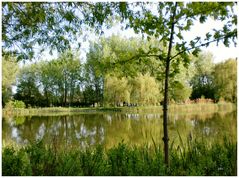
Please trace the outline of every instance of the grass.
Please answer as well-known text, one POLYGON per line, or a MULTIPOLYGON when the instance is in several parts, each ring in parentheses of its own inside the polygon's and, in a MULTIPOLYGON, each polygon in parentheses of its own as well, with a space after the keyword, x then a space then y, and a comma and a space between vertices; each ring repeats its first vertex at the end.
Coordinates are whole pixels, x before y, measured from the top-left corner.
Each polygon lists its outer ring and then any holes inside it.
MULTIPOLYGON (((118 112, 139 113, 162 113, 162 106, 140 106, 138 107, 99 107, 94 108, 92 107, 86 108, 82 108, 60 107, 38 108, 32 108, 22 109, 18 108, 12 109, 3 109, 3 116, 17 115, 18 116, 28 116, 26 115, 35 116, 33 115, 41 116, 48 115, 46 116, 57 115, 68 115, 78 113, 104 112, 106 111, 113 112, 118 112)), ((175 104, 169 105, 169 112, 178 113, 209 113, 223 111, 232 111, 236 108, 234 104, 232 103, 228 103, 225 102, 221 103, 215 103, 217 104, 209 103, 185 104, 175 104)))
POLYGON ((3 176, 12 176, 16 175, 21 176, 44 176, 113 176, 185 176, 183 175, 192 176, 222 176, 237 175, 236 168, 237 170, 236 161, 237 155, 236 145, 224 139, 224 144, 218 144, 216 143, 211 146, 205 143, 195 141, 189 141, 186 146, 178 146, 178 149, 170 149, 170 166, 166 168, 163 162, 163 153, 159 146, 155 145, 152 148, 146 145, 142 147, 130 146, 123 143, 123 142, 108 150, 104 149, 101 145, 95 148, 83 150, 79 149, 75 150, 58 150, 54 145, 46 146, 41 142, 34 143, 23 148, 19 148, 7 147, 3 149, 2 158, 2 172, 3 176))

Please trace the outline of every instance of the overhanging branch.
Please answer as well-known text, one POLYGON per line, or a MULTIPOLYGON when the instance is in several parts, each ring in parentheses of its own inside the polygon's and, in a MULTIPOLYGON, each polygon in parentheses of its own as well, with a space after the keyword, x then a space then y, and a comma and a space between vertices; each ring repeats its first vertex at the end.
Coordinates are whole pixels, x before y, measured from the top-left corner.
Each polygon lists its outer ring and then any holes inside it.
POLYGON ((183 53, 194 49, 197 48, 207 45, 210 43, 216 42, 221 40, 227 38, 234 36, 236 33, 237 32, 233 32, 229 33, 229 34, 216 39, 214 39, 210 41, 200 44, 200 45, 189 48, 188 48, 177 53, 177 54, 170 58, 170 61, 177 57, 178 56, 183 53))
POLYGON ((144 54, 135 55, 132 57, 126 60, 123 60, 112 63, 113 65, 117 64, 121 64, 124 63, 124 64, 131 61, 131 60, 143 57, 155 57, 160 58, 161 56, 162 55, 153 54, 149 54, 149 52, 144 54))

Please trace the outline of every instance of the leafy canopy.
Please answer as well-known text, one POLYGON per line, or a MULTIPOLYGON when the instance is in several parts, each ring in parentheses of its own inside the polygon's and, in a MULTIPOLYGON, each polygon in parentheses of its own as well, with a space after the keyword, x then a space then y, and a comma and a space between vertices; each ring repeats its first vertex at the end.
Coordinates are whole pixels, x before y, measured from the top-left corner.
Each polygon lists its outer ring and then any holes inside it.
POLYGON ((120 20, 122 24, 125 28, 133 28, 136 33, 141 33, 149 38, 153 36, 157 38, 166 45, 169 40, 171 23, 175 23, 175 36, 180 40, 175 45, 178 53, 171 57, 171 59, 179 55, 187 59, 186 50, 194 49, 193 53, 197 54, 201 45, 208 45, 210 41, 215 41, 219 42, 222 38, 225 45, 228 46, 231 38, 235 44, 235 39, 237 35, 236 25, 237 21, 236 15, 233 11, 233 7, 236 3, 226 2, 193 2, 189 3, 179 2, 176 13, 175 22, 170 17, 170 13, 172 13, 175 7, 173 2, 152 2, 148 3, 142 2, 133 3, 123 2, 116 3, 102 2, 95 3, 85 2, 3 2, 2 7, 2 29, 3 49, 7 52, 17 54, 18 60, 27 59, 31 59, 36 51, 43 51, 44 49, 57 50, 61 52, 67 49, 74 47, 77 42, 80 45, 78 38, 82 35, 84 31, 89 31, 92 26, 97 34, 103 33, 105 28, 110 28, 113 22, 120 20), (185 41, 182 32, 190 30, 196 19, 203 23, 208 19, 212 17, 216 20, 226 22, 222 29, 216 29, 212 32, 207 33, 205 39, 197 37, 189 41, 185 41), (153 11, 153 7, 158 7, 153 11))

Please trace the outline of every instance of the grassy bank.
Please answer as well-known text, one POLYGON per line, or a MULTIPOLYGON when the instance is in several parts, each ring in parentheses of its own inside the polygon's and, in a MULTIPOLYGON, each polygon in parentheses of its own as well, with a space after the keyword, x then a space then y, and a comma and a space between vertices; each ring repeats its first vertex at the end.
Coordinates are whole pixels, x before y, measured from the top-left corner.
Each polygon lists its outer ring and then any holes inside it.
POLYGON ((150 147, 146 146, 142 147, 134 147, 121 143, 117 146, 108 150, 106 150, 99 146, 95 149, 79 150, 68 150, 60 151, 53 145, 49 147, 44 146, 41 142, 36 143, 20 149, 16 149, 9 147, 3 149, 2 160, 2 172, 3 176, 22 175, 30 175, 37 176, 41 175, 50 176, 56 175, 61 176, 90 176, 94 175, 101 176, 115 176, 113 175, 122 176, 145 176, 149 175, 160 176, 189 175, 196 176, 198 175, 203 176, 236 175, 236 144, 225 141, 223 145, 215 144, 210 146, 204 143, 193 141, 194 142, 189 142, 187 148, 182 146, 170 151, 170 168, 165 168, 163 161, 163 153, 158 146, 150 147))
MULTIPOLYGON (((82 108, 60 107, 38 108, 16 109, 18 108, 12 109, 3 109, 3 116, 10 115, 17 115, 21 116, 28 115, 34 116, 35 115, 41 116, 48 115, 68 115, 78 113, 104 112, 106 111, 111 112, 118 112, 139 113, 162 113, 162 106, 140 106, 138 107, 96 107, 82 108)), ((169 105, 169 112, 178 113, 202 113, 200 112, 207 113, 218 112, 222 111, 229 112, 235 110, 236 108, 235 104, 223 102, 224 103, 217 103, 215 104, 211 103, 207 103, 185 104, 175 104, 169 105)))

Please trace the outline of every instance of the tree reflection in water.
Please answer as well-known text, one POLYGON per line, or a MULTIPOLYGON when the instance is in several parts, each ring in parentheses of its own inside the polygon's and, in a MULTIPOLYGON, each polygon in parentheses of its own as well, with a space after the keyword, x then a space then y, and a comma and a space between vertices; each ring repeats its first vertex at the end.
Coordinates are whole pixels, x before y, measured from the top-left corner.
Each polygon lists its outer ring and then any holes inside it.
MULTIPOLYGON (((136 145, 153 144, 152 140, 156 141, 157 144, 163 145, 162 138, 163 134, 162 121, 162 116, 156 113, 140 114, 109 112, 110 113, 97 113, 62 116, 39 116, 15 118, 3 118, 3 124, 2 137, 3 141, 6 145, 12 143, 19 145, 23 145, 34 141, 42 139, 45 144, 55 144, 58 148, 69 149, 76 147, 80 147, 83 149, 89 147, 93 147, 99 144, 103 145, 107 148, 113 147, 123 140, 126 143, 136 145)), ((230 137, 234 143, 237 137, 236 130, 236 112, 231 113, 221 113, 193 115, 177 114, 171 114, 169 117, 169 130, 170 142, 177 146, 179 144, 179 133, 183 141, 187 142, 188 138, 193 139, 203 139, 210 142, 217 141, 223 141, 223 135, 231 136, 230 137)))

